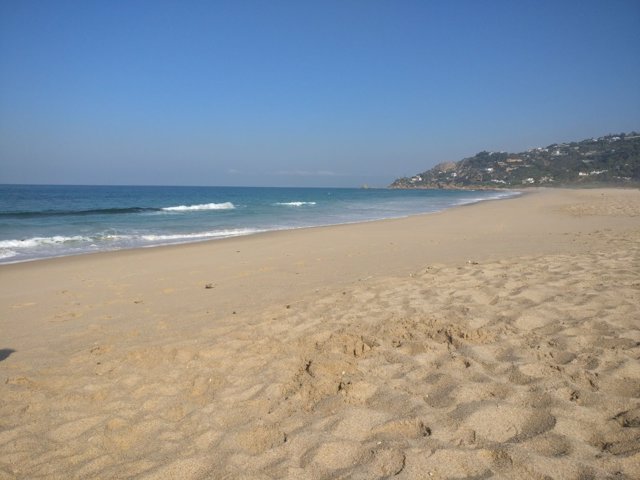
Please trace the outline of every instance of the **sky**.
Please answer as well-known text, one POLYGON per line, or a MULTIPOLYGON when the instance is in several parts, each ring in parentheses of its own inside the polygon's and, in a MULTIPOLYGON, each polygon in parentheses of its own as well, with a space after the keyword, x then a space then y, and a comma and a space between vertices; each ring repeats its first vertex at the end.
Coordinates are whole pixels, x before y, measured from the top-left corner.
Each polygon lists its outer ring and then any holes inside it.
POLYGON ((416 174, 444 161, 456 161, 483 150, 519 152, 533 147, 640 129, 640 0, 439 1, 377 0, 270 1, 0 0, 0 183, 178 185, 317 186, 386 186, 397 177, 416 174))

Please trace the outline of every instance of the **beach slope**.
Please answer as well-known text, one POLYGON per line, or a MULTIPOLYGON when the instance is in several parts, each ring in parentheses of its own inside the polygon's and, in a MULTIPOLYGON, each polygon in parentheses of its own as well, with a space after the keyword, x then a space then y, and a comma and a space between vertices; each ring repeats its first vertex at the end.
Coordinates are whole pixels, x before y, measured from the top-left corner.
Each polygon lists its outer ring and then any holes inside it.
POLYGON ((540 190, 512 199, 460 207, 442 213, 369 223, 269 233, 197 244, 96 254, 0 266, 0 478, 50 478, 239 479, 513 478, 532 479, 640 478, 640 190, 540 190))

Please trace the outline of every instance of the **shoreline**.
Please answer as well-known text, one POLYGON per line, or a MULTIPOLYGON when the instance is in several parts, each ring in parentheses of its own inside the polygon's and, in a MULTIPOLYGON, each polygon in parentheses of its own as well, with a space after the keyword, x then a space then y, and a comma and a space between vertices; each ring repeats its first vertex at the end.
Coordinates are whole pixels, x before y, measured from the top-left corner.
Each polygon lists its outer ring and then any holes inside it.
MULTIPOLYGON (((146 248, 136 248, 57 257, 0 265, 0 286, 14 293, 28 283, 38 289, 49 289, 48 282, 37 277, 46 270, 46 278, 76 277, 86 270, 106 273, 111 276, 128 270, 130 262, 143 262, 145 274, 160 277, 177 268, 182 272, 188 268, 201 272, 202 283, 225 283, 226 304, 241 303, 235 290, 237 263, 245 267, 246 291, 264 290, 263 282, 274 281, 261 272, 278 272, 279 280, 269 293, 281 302, 330 283, 340 285, 391 273, 405 275, 431 262, 444 263, 499 259, 532 253, 568 253, 580 247, 571 236, 583 234, 583 230, 599 231, 600 219, 582 217, 580 222, 559 215, 551 225, 554 243, 534 225, 538 222, 550 220, 549 212, 543 210, 547 197, 564 199, 573 192, 580 196, 580 190, 541 189, 500 201, 483 201, 435 212, 366 222, 263 232, 257 234, 146 248), (295 265, 301 265, 299 283, 294 285, 288 282, 295 265), (375 237, 375 242, 362 250, 362 242, 375 237), (19 277, 9 286, 6 281, 13 273, 19 277), (520 207, 518 202, 527 207, 527 211, 515 213, 520 207), (316 255, 316 266, 307 260, 316 255), (470 219, 467 214, 475 216, 478 209, 478 220, 470 219), (337 250, 331 244, 341 238, 337 250), (506 216, 504 221, 493 222, 502 215, 506 216), (538 215, 530 220, 523 219, 527 215, 538 215)), ((613 226, 618 223, 616 216, 605 219, 613 226)), ((623 191, 604 189, 611 194, 623 191)), ((227 306, 226 313, 233 311, 233 306, 227 306)), ((96 275, 93 282, 102 282, 96 275)))
POLYGON ((282 231, 195 243, 63 257, 0 266, 0 419, 0 476, 11 478, 334 478, 339 476, 416 478, 428 471, 431 479, 501 476, 511 478, 571 477, 640 476, 637 417, 640 412, 640 369, 637 360, 639 346, 640 190, 584 190, 546 190, 531 192, 503 201, 485 201, 429 214, 353 224, 282 231))
POLYGON ((495 190, 496 193, 510 193, 508 195, 495 198, 479 199, 457 205, 453 205, 439 210, 416 213, 412 213, 400 216, 383 218, 376 218, 368 220, 358 220, 332 224, 314 225, 273 229, 258 230, 248 233, 233 234, 216 238, 203 238, 199 240, 191 240, 163 243, 143 245, 122 248, 118 248, 57 255, 45 257, 40 257, 11 261, 3 261, 0 258, 0 269, 4 265, 8 265, 70 257, 127 251, 134 250, 187 245, 218 241, 277 232, 282 232, 309 229, 361 224, 414 217, 415 216, 428 215, 442 212, 460 207, 478 204, 479 203, 516 198, 523 195, 523 192, 519 190, 508 190, 495 190))

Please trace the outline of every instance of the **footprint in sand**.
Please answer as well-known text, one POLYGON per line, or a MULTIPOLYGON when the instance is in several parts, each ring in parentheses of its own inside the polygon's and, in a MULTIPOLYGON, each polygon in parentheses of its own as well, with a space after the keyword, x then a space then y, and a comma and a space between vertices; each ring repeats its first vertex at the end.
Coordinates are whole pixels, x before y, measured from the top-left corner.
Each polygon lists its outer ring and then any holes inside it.
POLYGON ((622 427, 640 427, 640 406, 618 413, 615 417, 614 415, 614 420, 622 427))
POLYGON ((537 436, 526 442, 526 448, 530 449, 543 456, 552 458, 555 457, 561 457, 569 455, 572 451, 572 442, 567 437, 549 432, 549 433, 537 436))
POLYGON ((385 478, 397 475, 405 468, 406 456, 401 450, 395 449, 382 449, 375 451, 373 459, 368 469, 371 474, 371 478, 385 478))
POLYGON ((411 439, 423 438, 430 436, 432 432, 431 428, 425 424, 421 419, 401 419, 399 420, 392 420, 376 428, 372 431, 373 437, 388 440, 411 439))
POLYGON ((361 456, 361 448, 359 442, 340 441, 322 444, 318 447, 309 452, 310 462, 328 470, 333 470, 351 467, 358 461, 361 456))
POLYGON ((236 446, 254 455, 260 454, 266 451, 279 446, 287 442, 287 435, 280 429, 278 425, 262 425, 239 432, 235 435, 232 441, 236 446))
POLYGON ((463 421, 464 425, 475 430, 479 438, 494 442, 511 442, 523 440, 545 432, 554 428, 556 421, 554 416, 543 410, 533 410, 514 406, 494 404, 489 404, 476 409, 463 421))

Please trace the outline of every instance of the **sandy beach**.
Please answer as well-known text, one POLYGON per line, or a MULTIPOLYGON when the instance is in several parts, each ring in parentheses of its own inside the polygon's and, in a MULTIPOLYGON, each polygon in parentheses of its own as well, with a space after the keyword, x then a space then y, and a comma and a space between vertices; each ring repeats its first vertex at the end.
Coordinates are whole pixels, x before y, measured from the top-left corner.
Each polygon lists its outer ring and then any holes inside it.
POLYGON ((440 213, 359 224, 283 231, 195 244, 95 254, 0 266, 0 479, 336 479, 419 479, 640 479, 640 190, 533 190, 521 197, 460 207, 440 213))

